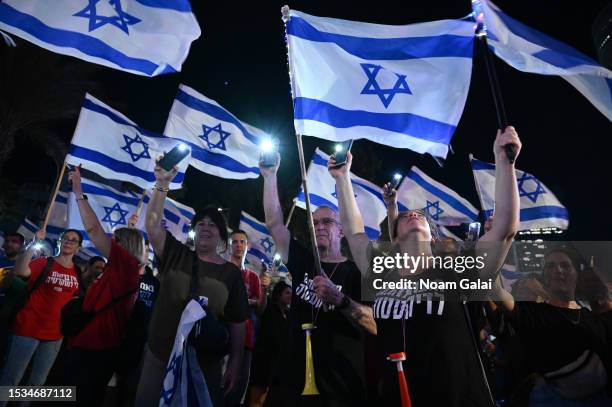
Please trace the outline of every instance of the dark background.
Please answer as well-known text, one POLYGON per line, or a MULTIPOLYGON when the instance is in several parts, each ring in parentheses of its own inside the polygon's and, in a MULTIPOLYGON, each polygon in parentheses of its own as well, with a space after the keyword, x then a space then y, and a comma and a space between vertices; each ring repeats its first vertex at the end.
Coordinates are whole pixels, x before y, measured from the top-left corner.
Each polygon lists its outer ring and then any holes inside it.
MULTIPOLYGON (((68 144, 76 124, 78 105, 86 89, 142 126, 157 132, 162 131, 178 85, 184 83, 218 102, 242 120, 280 137, 282 160, 279 181, 282 201, 287 213, 300 184, 283 29, 280 13, 283 2, 218 2, 191 0, 203 34, 194 44, 180 74, 147 78, 82 62, 69 57, 57 57, 14 36, 19 49, 9 50, 0 42, 0 67, 11 57, 10 69, 1 85, 26 88, 43 75, 53 77, 67 70, 81 96, 68 103, 75 112, 73 116, 49 122, 48 129, 68 144)), ((523 142, 523 149, 516 166, 537 176, 570 211, 570 227, 566 235, 567 240, 611 240, 612 221, 607 214, 611 206, 608 199, 610 164, 608 142, 612 133, 610 122, 577 91, 563 79, 520 72, 494 58, 510 123, 516 127, 523 142)), ((396 171, 406 172, 415 164, 433 178, 451 188, 479 207, 468 159, 469 152, 486 161, 493 161, 492 148, 497 122, 480 47, 475 47, 474 67, 466 107, 452 142, 455 153, 449 155, 442 168, 430 157, 361 140, 354 144, 354 173, 381 185, 396 171)), ((512 17, 574 47, 595 60, 596 56, 590 25, 608 1, 499 1, 495 4, 512 17)), ((386 24, 405 24, 449 18, 462 18, 470 12, 470 1, 379 1, 373 2, 325 1, 293 1, 291 8, 315 15, 386 24)), ((235 228, 241 209, 263 220, 261 200, 261 180, 226 180, 201 173, 190 167, 184 189, 174 197, 195 209, 211 203, 229 209, 230 225, 235 228)), ((18 206, 24 183, 53 185, 57 172, 45 142, 32 142, 25 129, 15 137, 15 148, 1 170, 2 194, 18 206)), ((331 143, 305 136, 305 155, 309 158, 317 145, 331 153, 331 143)), ((19 216, 19 211, 12 208, 12 224, 19 216)), ((303 217, 298 215, 294 223, 302 223, 303 217)), ((0 99, 7 96, 0 86, 0 99)))

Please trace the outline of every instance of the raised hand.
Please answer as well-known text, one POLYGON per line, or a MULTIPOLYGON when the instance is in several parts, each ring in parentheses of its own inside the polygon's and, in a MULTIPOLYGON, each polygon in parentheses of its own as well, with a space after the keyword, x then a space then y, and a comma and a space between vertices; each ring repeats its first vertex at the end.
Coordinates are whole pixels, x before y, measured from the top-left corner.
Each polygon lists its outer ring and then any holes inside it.
POLYGON ((350 171, 352 163, 352 154, 349 150, 347 153, 347 158, 346 163, 342 166, 338 168, 335 167, 336 163, 335 157, 333 154, 330 158, 328 162, 328 170, 331 176, 335 179, 339 178, 339 177, 347 175, 350 171))
POLYGON ((521 150, 522 144, 516 131, 514 127, 508 126, 502 132, 498 129, 494 145, 494 153, 497 160, 501 159, 503 163, 508 161, 505 151, 505 146, 511 146, 515 154, 515 159, 517 158, 521 150))

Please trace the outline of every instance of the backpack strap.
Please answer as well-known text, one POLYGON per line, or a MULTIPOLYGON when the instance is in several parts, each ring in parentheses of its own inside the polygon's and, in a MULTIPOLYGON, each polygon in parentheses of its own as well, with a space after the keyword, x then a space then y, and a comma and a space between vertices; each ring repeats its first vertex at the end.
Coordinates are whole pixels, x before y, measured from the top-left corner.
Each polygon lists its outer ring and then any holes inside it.
POLYGON ((93 310, 94 314, 97 314, 109 308, 113 305, 131 296, 137 292, 139 291, 139 287, 137 288, 129 291, 119 296, 114 298, 98 310, 93 310))
POLYGON ((47 257, 47 261, 45 266, 43 270, 39 275, 35 281, 31 289, 28 291, 27 295, 28 299, 34 291, 41 285, 48 275, 52 266, 54 261, 53 257, 47 257))

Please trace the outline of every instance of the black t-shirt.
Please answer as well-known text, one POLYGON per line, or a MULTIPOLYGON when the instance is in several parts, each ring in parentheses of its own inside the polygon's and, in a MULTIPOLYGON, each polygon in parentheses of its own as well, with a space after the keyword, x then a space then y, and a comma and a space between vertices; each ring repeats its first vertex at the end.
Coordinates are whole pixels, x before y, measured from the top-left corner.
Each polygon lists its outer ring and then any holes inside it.
MULTIPOLYGON (((403 365, 413 407, 487 407, 492 405, 484 380, 465 313, 463 303, 459 300, 457 291, 449 292, 443 288, 435 289, 423 289, 417 286, 416 289, 390 289, 378 291, 373 307, 377 328, 377 347, 381 369, 381 395, 385 402, 385 406, 400 406, 397 372, 395 364, 385 359, 391 353, 406 352, 406 360, 403 365)), ((429 269, 419 274, 413 275, 410 278, 434 281, 455 281, 456 278, 451 270, 429 269)), ((476 320, 476 314, 481 308, 481 303, 469 302, 468 309, 472 320, 476 320)), ((461 278, 475 278, 464 273, 461 278)))
POLYGON ((579 309, 568 309, 555 307, 546 303, 520 302, 516 301, 511 317, 511 322, 516 331, 526 353, 526 360, 532 370, 542 374, 554 371, 577 360, 587 349, 596 352, 606 367, 609 384, 612 375, 611 364, 612 339, 604 321, 597 315, 585 308, 579 309))
MULTIPOLYGON (((312 323, 314 314, 316 329, 312 330, 311 339, 316 383, 323 401, 346 401, 342 405, 359 406, 365 402, 365 391, 363 334, 361 330, 353 326, 341 312, 329 305, 325 311, 321 306, 321 302, 312 289, 312 280, 316 274, 312 253, 292 238, 289 250, 289 259, 287 266, 292 275, 293 293, 288 326, 288 337, 284 344, 280 365, 273 383, 294 389, 301 395, 305 378, 305 332, 300 326, 305 323, 312 323)), ((360 301, 361 276, 355 264, 351 260, 340 263, 322 263, 322 268, 334 284, 345 294, 356 301, 360 301)))

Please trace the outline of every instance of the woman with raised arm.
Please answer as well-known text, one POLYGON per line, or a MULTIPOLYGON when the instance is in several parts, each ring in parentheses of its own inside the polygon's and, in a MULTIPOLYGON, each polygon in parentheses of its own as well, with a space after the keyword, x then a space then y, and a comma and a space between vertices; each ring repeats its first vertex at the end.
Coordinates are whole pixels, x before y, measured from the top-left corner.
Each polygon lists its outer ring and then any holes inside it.
POLYGON ((475 249, 475 256, 485 258, 479 270, 461 270, 458 265, 445 268, 435 262, 427 268, 425 260, 436 255, 432 248, 438 237, 436 226, 423 210, 411 210, 399 213, 391 228, 395 254, 421 260, 420 264, 401 262, 379 274, 374 274, 372 247, 364 230, 364 224, 352 190, 349 174, 352 158, 350 152, 346 165, 337 169, 332 156, 328 165, 331 175, 335 178, 341 219, 352 254, 361 272, 370 282, 379 277, 381 281, 409 280, 408 288, 390 288, 374 290, 374 316, 377 326, 377 349, 382 367, 380 386, 384 406, 400 406, 400 395, 395 364, 385 360, 389 355, 404 352, 407 359, 402 363, 414 407, 486 407, 494 405, 488 392, 473 342, 472 333, 462 302, 457 296, 462 291, 449 289, 450 285, 428 287, 420 282, 451 282, 466 278, 470 283, 479 279, 486 281, 495 276, 502 264, 518 227, 519 205, 514 165, 505 156, 504 146, 512 146, 517 156, 522 145, 513 127, 507 127, 504 132, 498 131, 494 146, 496 169, 496 221, 494 227, 481 238, 475 249))
MULTIPOLYGON (((27 286, 28 296, 25 304, 17 314, 12 326, 4 365, 0 379, 0 386, 17 386, 22 380, 27 367, 31 365, 30 373, 24 381, 24 385, 39 386, 43 385, 60 349, 63 337, 60 331, 60 315, 62 307, 79 291, 78 274, 72 258, 79 251, 83 238, 77 230, 68 229, 61 234, 58 242, 59 250, 57 256, 46 258, 42 257, 32 260, 36 242, 44 240, 46 231, 39 229, 34 239, 17 258, 14 269, 16 276, 29 278, 27 286)), ((0 406, 6 405, 6 401, 0 401, 0 406)))
POLYGON ((220 256, 217 251, 227 246, 228 234, 225 220, 217 208, 210 207, 197 211, 192 220, 191 226, 195 233, 195 252, 175 239, 161 224, 162 212, 169 184, 177 172, 176 167, 168 172, 158 165, 155 169, 156 183, 147 209, 145 224, 149 240, 159 261, 160 289, 151 319, 150 334, 145 351, 143 373, 139 382, 136 400, 136 406, 158 405, 164 377, 182 312, 192 297, 192 289, 197 296, 203 296, 208 299, 207 312, 214 316, 215 320, 226 325, 229 336, 229 359, 224 375, 222 375, 223 352, 198 351, 198 361, 204 375, 213 404, 217 407, 225 405, 225 396, 236 386, 239 376, 245 337, 245 324, 249 311, 246 292, 240 269, 220 256))
POLYGON ((119 351, 138 293, 140 275, 144 270, 147 254, 142 234, 136 229, 125 227, 115 229, 111 238, 105 231, 82 191, 80 171, 78 167, 69 173, 69 178, 84 228, 89 238, 101 255, 108 259, 103 272, 88 288, 83 300, 82 311, 94 313, 93 318, 77 333, 69 339, 69 347, 65 368, 65 384, 77 386, 77 404, 84 406, 98 406, 103 404, 107 384, 115 371, 119 360, 119 351))

